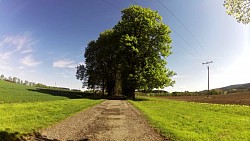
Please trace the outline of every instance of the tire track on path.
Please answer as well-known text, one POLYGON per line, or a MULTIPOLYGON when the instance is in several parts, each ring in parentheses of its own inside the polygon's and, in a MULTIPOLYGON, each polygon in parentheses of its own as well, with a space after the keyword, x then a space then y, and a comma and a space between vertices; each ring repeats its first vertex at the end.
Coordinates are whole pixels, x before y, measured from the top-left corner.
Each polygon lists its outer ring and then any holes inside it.
POLYGON ((42 130, 40 133, 44 139, 52 140, 67 141, 136 141, 140 140, 147 141, 158 141, 165 140, 162 136, 157 133, 154 129, 150 127, 144 116, 127 101, 125 100, 106 100, 100 104, 86 110, 64 120, 48 128, 42 130))

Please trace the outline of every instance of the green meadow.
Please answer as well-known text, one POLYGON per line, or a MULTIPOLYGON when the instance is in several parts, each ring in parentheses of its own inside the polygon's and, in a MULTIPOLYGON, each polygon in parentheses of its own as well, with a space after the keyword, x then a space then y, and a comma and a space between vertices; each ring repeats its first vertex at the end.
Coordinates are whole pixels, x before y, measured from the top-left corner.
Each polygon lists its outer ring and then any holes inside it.
POLYGON ((52 90, 38 89, 34 87, 16 84, 4 81, 0 81, 0 132, 7 132, 12 133, 17 132, 21 134, 29 133, 47 127, 76 113, 96 104, 101 102, 103 100, 94 99, 87 97, 84 93, 78 92, 62 91, 56 90, 52 90))
POLYGON ((6 82, 2 80, 0 80, 0 104, 9 103, 19 103, 30 102, 47 101, 60 100, 67 99, 67 97, 55 96, 49 94, 43 93, 37 91, 36 92, 37 88, 29 86, 19 84, 8 82, 6 82))
MULTIPOLYGON (((130 101, 133 105, 143 112, 153 126, 159 130, 163 135, 172 140, 198 140, 225 141, 229 140, 236 141, 250 141, 250 106, 231 105, 209 104, 189 102, 169 100, 165 99, 143 97, 139 97, 136 101, 130 101)), ((90 95, 80 92, 54 90, 50 89, 41 89, 29 86, 21 85, 3 81, 0 81, 0 139, 6 132, 10 134, 13 133, 23 134, 30 133, 49 126, 56 123, 85 109, 101 102, 101 99, 96 99, 90 95)))
POLYGON ((163 135, 172 140, 195 140, 218 141, 231 141, 250 141, 250 107, 248 106, 231 105, 209 104, 179 101, 169 100, 166 99, 150 98, 141 97, 134 101, 130 101, 133 105, 142 111, 149 120, 154 127, 158 128, 163 135))

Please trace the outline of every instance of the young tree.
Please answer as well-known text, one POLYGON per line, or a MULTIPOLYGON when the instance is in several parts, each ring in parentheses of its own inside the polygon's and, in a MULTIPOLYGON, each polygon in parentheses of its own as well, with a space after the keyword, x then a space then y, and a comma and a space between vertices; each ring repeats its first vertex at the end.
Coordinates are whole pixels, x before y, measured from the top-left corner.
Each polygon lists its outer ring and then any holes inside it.
POLYGON ((119 46, 119 59, 121 63, 121 68, 122 89, 122 93, 131 99, 135 99, 135 89, 146 89, 161 88, 169 86, 175 83, 169 78, 175 74, 175 73, 166 68, 166 57, 171 54, 170 48, 171 39, 169 34, 171 33, 169 27, 162 22, 162 17, 156 12, 148 8, 143 8, 139 6, 132 6, 122 11, 122 18, 119 22, 114 28, 116 35, 120 37, 119 46))
POLYGON ((250 0, 224 0, 224 7, 226 8, 226 12, 230 15, 236 18, 236 19, 239 23, 242 22, 244 24, 248 24, 250 21, 250 0))

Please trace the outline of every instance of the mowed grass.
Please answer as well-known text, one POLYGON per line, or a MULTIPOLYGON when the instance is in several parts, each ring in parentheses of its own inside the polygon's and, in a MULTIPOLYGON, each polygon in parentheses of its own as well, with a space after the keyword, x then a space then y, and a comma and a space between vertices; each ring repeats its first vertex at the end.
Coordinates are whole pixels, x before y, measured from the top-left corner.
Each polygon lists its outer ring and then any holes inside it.
POLYGON ((170 100, 154 98, 146 98, 144 97, 135 101, 129 101, 144 113, 148 118, 153 125, 157 128, 167 137, 173 140, 195 140, 218 141, 228 140, 237 141, 250 141, 250 106, 229 105, 209 104, 179 101, 170 100))
POLYGON ((89 98, 76 99, 76 98, 85 96, 85 94, 80 92, 75 92, 54 90, 44 89, 45 90, 40 90, 34 87, 17 84, 3 81, 0 80, 0 141, 1 139, 1 132, 13 133, 17 132, 21 134, 29 133, 47 127, 76 113, 94 105, 101 102, 101 99, 97 99, 97 100, 89 98))
POLYGON ((22 133, 20 134, 32 132, 33 130, 37 131, 37 130, 48 126, 66 118, 67 117, 75 113, 100 102, 101 102, 101 100, 79 99, 70 99, 66 100, 61 100, 44 102, 26 103, 22 103, 0 104, 0 131, 17 132, 22 133))

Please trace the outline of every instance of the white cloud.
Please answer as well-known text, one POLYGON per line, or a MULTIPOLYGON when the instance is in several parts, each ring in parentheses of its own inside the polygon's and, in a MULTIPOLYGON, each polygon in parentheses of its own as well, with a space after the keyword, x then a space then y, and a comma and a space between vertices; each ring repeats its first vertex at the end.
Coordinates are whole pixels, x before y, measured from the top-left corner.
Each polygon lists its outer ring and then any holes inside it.
POLYGON ((25 49, 27 50, 23 50, 21 53, 23 54, 27 54, 33 52, 33 50, 31 49, 25 49))
POLYGON ((3 61, 4 61, 10 58, 10 56, 14 53, 10 51, 11 52, 4 52, 0 53, 0 60, 3 61))
POLYGON ((53 67, 64 68, 71 68, 72 69, 76 67, 77 65, 75 62, 75 61, 67 59, 61 59, 63 60, 58 60, 54 62, 53 63, 53 67))
POLYGON ((37 40, 34 40, 31 35, 31 34, 27 32, 22 34, 16 35, 8 35, 1 37, 0 38, 0 65, 2 66, 1 69, 4 70, 8 70, 11 68, 17 68, 18 70, 22 70, 25 68, 23 67, 18 67, 18 68, 15 66, 26 66, 31 67, 36 66, 42 63, 43 62, 35 60, 32 56, 32 54, 34 50, 34 46, 37 42, 37 40), (18 59, 19 61, 19 62, 17 61, 18 59))
POLYGON ((2 39, 0 41, 0 46, 6 46, 7 44, 7 47, 12 47, 16 49, 16 50, 20 50, 26 47, 29 47, 36 43, 36 41, 34 41, 31 39, 31 35, 26 33, 22 35, 10 36, 6 36, 2 37, 2 39))
POLYGON ((14 58, 17 56, 21 54, 27 54, 33 52, 33 45, 38 41, 34 41, 31 37, 31 34, 27 33, 22 34, 24 35, 6 36, 2 36, 4 37, 0 38, 0 61, 6 61, 4 62, 11 60, 9 59, 14 58))
POLYGON ((8 65, 0 65, 0 70, 3 70, 12 71, 13 69, 14 68, 8 65))
POLYGON ((16 69, 20 70, 24 70, 26 68, 24 66, 20 66, 16 69))
POLYGON ((31 55, 27 55, 29 56, 25 56, 21 61, 23 65, 24 63, 24 65, 32 67, 32 66, 36 66, 42 63, 41 61, 37 61, 33 59, 31 55))

